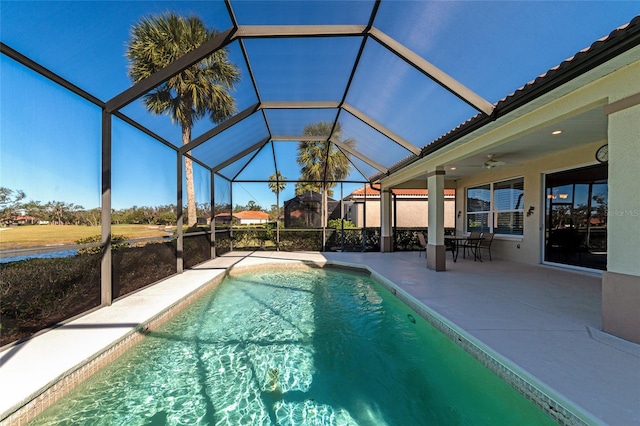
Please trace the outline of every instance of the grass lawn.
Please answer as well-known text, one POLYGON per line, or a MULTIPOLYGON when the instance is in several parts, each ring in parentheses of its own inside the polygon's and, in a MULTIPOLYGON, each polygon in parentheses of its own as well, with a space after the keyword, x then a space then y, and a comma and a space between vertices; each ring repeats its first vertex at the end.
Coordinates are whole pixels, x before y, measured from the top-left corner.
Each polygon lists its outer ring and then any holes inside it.
MULTIPOLYGON (((67 244, 74 244, 76 240, 102 234, 100 226, 52 225, 26 225, 7 228, 0 228, 0 250, 67 244)), ((129 239, 162 236, 167 236, 163 226, 151 225, 128 225, 112 225, 112 233, 115 235, 123 235, 129 239)))

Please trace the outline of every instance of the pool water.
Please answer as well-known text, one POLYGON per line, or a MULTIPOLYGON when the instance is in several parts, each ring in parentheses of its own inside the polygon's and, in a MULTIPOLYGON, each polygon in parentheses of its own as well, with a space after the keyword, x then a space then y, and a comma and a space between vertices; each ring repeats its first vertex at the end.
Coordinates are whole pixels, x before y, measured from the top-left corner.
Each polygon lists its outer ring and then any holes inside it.
POLYGON ((555 424, 550 418, 393 296, 367 275, 326 269, 253 272, 231 277, 153 332, 133 348, 71 392, 34 420, 32 424, 79 425, 455 425, 534 425, 555 424))

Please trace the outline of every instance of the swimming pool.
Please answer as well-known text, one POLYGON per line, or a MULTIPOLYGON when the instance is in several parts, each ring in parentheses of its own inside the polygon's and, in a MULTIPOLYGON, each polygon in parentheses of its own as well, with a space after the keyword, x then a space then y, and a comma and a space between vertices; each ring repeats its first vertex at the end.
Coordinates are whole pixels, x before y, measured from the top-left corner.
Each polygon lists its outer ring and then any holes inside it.
POLYGON ((324 269, 254 272, 231 277, 142 340, 139 344, 45 411, 33 424, 308 424, 330 425, 509 424, 554 424, 550 418, 386 290, 367 275, 324 269))

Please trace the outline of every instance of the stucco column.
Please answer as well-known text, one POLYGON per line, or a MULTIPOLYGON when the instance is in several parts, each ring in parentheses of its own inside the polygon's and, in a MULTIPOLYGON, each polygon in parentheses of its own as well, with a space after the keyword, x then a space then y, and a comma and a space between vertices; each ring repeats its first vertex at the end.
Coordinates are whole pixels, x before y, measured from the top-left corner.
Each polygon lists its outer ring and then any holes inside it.
POLYGON ((608 106, 605 110, 608 114, 608 149, 609 155, 608 182, 607 247, 607 271, 603 272, 602 293, 603 331, 640 344, 640 261, 640 193, 637 186, 640 181, 640 95, 636 95, 608 106))
POLYGON ((443 271, 446 269, 445 265, 446 249, 444 242, 444 178, 445 172, 443 168, 439 167, 434 171, 427 174, 428 200, 428 230, 427 253, 426 259, 427 263, 427 268, 438 271, 443 271))
POLYGON ((381 241, 380 248, 381 252, 393 252, 393 237, 392 214, 392 197, 390 189, 381 189, 380 198, 380 211, 381 233, 381 241))

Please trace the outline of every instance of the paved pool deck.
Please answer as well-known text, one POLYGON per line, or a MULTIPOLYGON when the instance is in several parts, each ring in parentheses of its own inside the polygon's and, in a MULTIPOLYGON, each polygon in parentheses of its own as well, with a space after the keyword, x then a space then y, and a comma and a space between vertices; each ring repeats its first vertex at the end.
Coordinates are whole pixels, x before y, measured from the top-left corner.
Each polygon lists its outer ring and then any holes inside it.
POLYGON ((159 313, 199 289, 213 278, 222 276, 227 268, 277 262, 307 262, 363 265, 379 274, 501 356, 594 417, 596 423, 615 425, 640 425, 640 346, 601 332, 601 279, 599 275, 542 266, 535 266, 497 260, 482 263, 460 258, 455 264, 447 257, 447 272, 435 272, 427 269, 425 259, 416 252, 376 253, 336 253, 232 252, 117 301, 112 306, 104 307, 0 352, 0 418, 3 424, 19 424, 10 414, 81 364, 133 332, 159 313))

